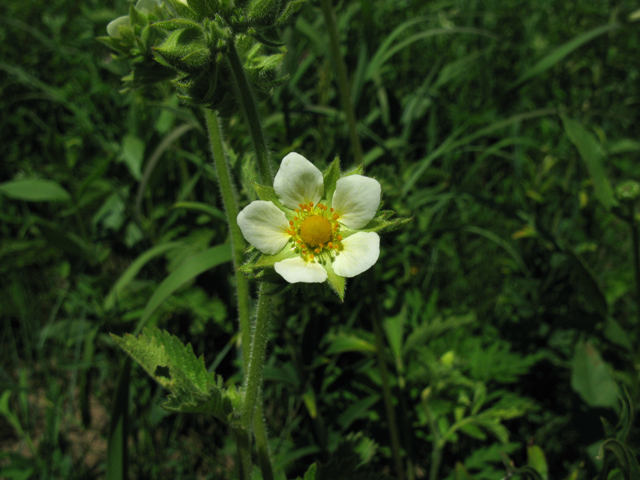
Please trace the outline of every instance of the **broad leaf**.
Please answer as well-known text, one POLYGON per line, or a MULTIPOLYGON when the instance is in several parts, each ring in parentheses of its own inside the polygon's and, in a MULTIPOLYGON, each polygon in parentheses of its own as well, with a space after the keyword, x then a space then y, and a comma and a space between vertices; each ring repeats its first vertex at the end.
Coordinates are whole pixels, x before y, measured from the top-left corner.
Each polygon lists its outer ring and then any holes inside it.
POLYGON ((147 373, 172 393, 163 407, 169 410, 184 412, 193 412, 208 413, 226 421, 233 410, 231 398, 223 388, 221 377, 207 372, 203 357, 197 358, 190 344, 184 345, 178 338, 156 328, 145 328, 142 334, 137 337, 127 334, 123 337, 111 336, 116 343, 147 371, 147 373))

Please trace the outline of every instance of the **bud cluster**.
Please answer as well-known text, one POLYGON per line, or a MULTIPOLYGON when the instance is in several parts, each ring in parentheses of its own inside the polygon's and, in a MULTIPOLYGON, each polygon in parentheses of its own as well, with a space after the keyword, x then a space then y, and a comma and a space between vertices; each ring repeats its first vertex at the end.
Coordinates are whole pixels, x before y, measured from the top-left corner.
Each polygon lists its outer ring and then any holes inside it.
POLYGON ((243 64, 258 100, 269 97, 273 88, 285 80, 276 78, 276 69, 282 61, 283 52, 267 55, 261 54, 261 46, 265 45, 279 49, 282 47, 266 39, 269 30, 282 25, 302 6, 303 0, 167 0, 161 5, 152 0, 140 0, 135 6, 131 6, 129 15, 115 20, 107 28, 109 36, 99 39, 118 52, 117 58, 131 60, 134 72, 123 80, 135 87, 171 78, 181 98, 189 103, 218 109, 221 114, 230 113, 233 107, 233 97, 227 55, 231 48, 235 48, 243 64))

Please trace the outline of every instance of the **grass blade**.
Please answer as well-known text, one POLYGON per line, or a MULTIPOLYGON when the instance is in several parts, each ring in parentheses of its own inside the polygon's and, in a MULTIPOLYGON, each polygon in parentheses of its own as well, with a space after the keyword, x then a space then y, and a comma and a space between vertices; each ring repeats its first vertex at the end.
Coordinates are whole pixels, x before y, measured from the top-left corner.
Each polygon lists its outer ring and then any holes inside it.
POLYGON ((198 253, 188 258, 179 265, 158 287, 148 302, 144 310, 134 334, 137 335, 142 329, 150 317, 163 302, 182 286, 202 273, 216 266, 231 261, 231 248, 229 244, 223 244, 208 249, 198 253))
POLYGON ((531 78, 544 72, 553 66, 582 45, 599 36, 620 27, 620 24, 616 23, 602 26, 583 33, 566 43, 555 49, 522 74, 511 88, 515 88, 531 78))

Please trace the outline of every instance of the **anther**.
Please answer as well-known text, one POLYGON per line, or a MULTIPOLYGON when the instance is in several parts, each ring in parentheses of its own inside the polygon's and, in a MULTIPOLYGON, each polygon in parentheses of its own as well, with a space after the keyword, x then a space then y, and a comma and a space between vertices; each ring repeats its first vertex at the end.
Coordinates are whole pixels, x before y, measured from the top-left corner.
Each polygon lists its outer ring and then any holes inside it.
POLYGON ((339 218, 339 214, 337 213, 333 213, 332 218, 333 220, 337 220, 339 218))

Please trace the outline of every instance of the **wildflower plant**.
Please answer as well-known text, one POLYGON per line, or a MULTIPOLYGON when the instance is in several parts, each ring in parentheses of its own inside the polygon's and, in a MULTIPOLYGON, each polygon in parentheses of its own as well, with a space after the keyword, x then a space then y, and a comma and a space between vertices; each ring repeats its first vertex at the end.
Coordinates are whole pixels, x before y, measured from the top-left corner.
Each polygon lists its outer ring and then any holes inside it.
MULTIPOLYGON (((274 479, 263 418, 260 394, 274 292, 269 283, 327 283, 344 300, 346 279, 363 273, 375 264, 380 254, 380 233, 398 228, 409 220, 393 218, 393 212, 380 210, 382 190, 378 180, 364 176, 362 164, 346 172, 341 171, 339 158, 335 159, 324 173, 300 154, 290 153, 284 158, 276 175, 272 177, 267 147, 256 104, 287 79, 277 77, 276 70, 285 52, 283 47, 269 38, 274 29, 284 24, 302 5, 302 0, 168 0, 164 3, 140 0, 127 14, 108 24, 108 36, 99 39, 117 52, 116 58, 130 61, 133 67, 131 74, 124 78, 126 88, 135 88, 170 79, 180 98, 189 105, 202 106, 229 227, 238 303, 238 315, 244 375, 243 387, 228 386, 221 377, 207 370, 201 357, 197 358, 192 348, 173 336, 156 328, 143 328, 146 317, 133 335, 113 336, 114 341, 171 393, 164 407, 173 411, 211 414, 227 424, 236 438, 240 479, 247 480, 252 476, 254 441, 263 479, 274 479), (239 112, 243 113, 253 140, 261 184, 253 184, 259 198, 239 211, 218 119, 239 112), (259 282, 255 320, 251 322, 249 277, 259 282), (249 260, 245 261, 245 238, 251 246, 249 260)), ((110 438, 110 445, 126 445, 122 438, 110 438)), ((315 470, 311 469, 305 478, 313 479, 315 470)), ((111 436, 120 434, 123 430, 114 428, 111 436)), ((126 382, 127 375, 123 374, 120 382, 126 382)))

